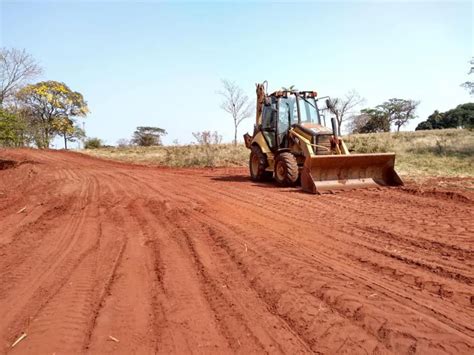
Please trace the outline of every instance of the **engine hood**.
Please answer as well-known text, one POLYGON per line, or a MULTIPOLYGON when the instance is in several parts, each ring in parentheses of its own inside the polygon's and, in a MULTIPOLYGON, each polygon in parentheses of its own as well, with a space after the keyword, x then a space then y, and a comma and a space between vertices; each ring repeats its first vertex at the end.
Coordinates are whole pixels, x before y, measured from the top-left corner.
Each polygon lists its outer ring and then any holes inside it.
POLYGON ((312 136, 317 135, 326 135, 331 134, 333 133, 331 129, 322 125, 310 123, 304 123, 300 124, 297 124, 294 126, 300 129, 307 134, 312 136))

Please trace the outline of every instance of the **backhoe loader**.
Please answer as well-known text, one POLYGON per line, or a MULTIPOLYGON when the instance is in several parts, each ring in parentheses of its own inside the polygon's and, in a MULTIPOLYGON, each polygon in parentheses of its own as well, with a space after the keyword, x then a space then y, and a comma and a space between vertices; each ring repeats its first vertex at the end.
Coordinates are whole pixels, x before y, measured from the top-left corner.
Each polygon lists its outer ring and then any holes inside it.
POLYGON ((350 154, 343 140, 339 137, 335 118, 331 119, 331 129, 326 126, 326 117, 330 103, 327 97, 319 98, 315 91, 300 91, 288 89, 266 94, 266 82, 256 85, 257 98, 256 119, 253 135, 244 134, 245 145, 250 150, 249 167, 251 179, 255 181, 264 181, 274 178, 279 186, 292 186, 300 182, 303 190, 312 193, 320 193, 337 190, 381 186, 397 186, 404 184, 394 169, 395 161, 395 153, 365 154, 350 154))

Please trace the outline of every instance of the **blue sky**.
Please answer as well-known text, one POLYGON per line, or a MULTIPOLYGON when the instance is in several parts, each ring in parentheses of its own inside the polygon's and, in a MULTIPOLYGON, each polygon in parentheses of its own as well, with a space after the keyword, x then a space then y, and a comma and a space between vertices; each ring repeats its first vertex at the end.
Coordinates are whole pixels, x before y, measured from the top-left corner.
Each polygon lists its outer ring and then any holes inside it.
MULTIPOLYGON (((191 142, 193 131, 218 130, 228 142, 233 136, 232 120, 219 106, 221 98, 217 95, 221 77, 236 81, 253 101, 255 97, 255 83, 268 79, 270 91, 294 84, 299 89, 315 89, 321 95, 339 96, 354 88, 366 99, 366 106, 374 106, 392 97, 420 100, 417 119, 404 129, 411 130, 436 109, 446 110, 473 99, 458 85, 468 79, 469 60, 473 55, 473 1, 425 2, 349 1, 285 3, 259 2, 206 2, 120 1, 38 1, 1 1, 0 46, 24 48, 44 66, 44 75, 38 79, 63 81, 73 89, 82 93, 88 102, 91 113, 85 120, 87 135, 101 137, 109 144, 115 144, 119 138, 129 138, 137 125, 150 125, 165 128, 169 135, 163 140, 170 145, 176 138, 180 143, 191 142)), ((240 126, 239 135, 252 129, 254 121, 252 116, 240 126)))

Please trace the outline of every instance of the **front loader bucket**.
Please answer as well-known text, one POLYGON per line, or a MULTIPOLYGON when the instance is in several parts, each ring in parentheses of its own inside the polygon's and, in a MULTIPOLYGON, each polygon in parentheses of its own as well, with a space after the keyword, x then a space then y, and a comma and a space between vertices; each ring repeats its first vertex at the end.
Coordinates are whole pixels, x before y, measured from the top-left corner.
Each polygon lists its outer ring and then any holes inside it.
POLYGON ((301 184, 304 191, 312 193, 320 193, 333 190, 361 188, 365 187, 388 186, 399 186, 404 184, 394 169, 395 159, 395 154, 391 153, 382 153, 380 154, 362 154, 340 155, 333 155, 311 156, 306 159, 301 175, 301 184))

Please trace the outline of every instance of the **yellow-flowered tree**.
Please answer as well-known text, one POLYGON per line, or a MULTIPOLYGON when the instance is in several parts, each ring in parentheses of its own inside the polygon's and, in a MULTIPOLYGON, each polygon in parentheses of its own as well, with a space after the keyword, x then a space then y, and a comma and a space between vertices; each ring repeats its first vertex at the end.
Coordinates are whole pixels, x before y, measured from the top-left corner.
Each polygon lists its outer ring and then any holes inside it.
POLYGON ((89 111, 87 104, 82 95, 78 92, 74 92, 65 83, 54 81, 45 81, 34 84, 28 85, 21 89, 16 95, 18 103, 22 106, 22 108, 29 111, 30 116, 38 130, 38 134, 36 140, 36 145, 40 148, 48 148, 52 139, 59 134, 63 135, 65 142, 66 149, 68 137, 73 137, 76 130, 74 119, 78 117, 85 117, 89 111))
POLYGON ((67 117, 60 117, 53 120, 52 126, 57 133, 63 137, 64 143, 64 148, 67 149, 67 142, 75 142, 81 139, 85 139, 85 134, 84 130, 77 125, 75 123, 73 120, 67 117))

